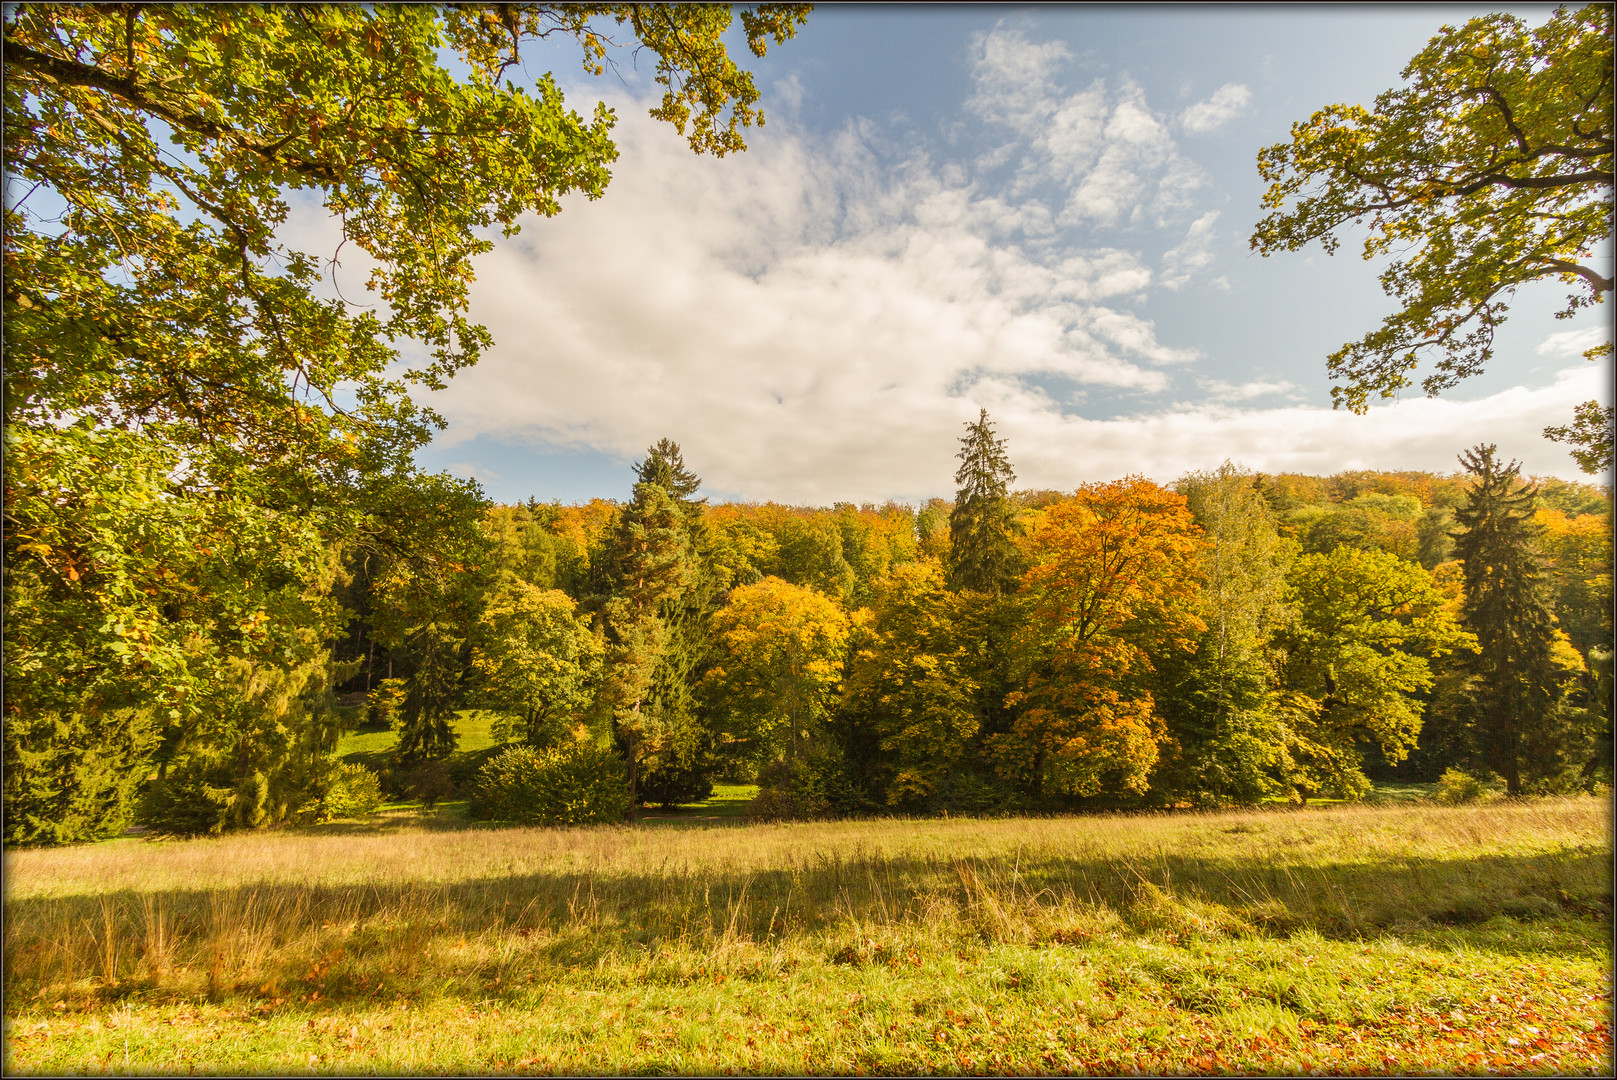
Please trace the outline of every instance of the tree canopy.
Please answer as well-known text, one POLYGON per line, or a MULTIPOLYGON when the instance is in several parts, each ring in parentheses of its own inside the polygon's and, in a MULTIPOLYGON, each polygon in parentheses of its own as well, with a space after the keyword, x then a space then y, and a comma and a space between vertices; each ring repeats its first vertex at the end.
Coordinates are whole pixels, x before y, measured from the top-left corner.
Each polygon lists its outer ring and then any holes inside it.
MULTIPOLYGON (((201 722, 234 713, 241 664, 307 672, 242 732, 294 721, 293 700, 331 682, 307 666, 344 624, 333 594, 353 563, 375 557, 416 582, 440 582, 471 567, 430 542, 445 515, 474 530, 482 498, 473 483, 417 476, 411 458, 440 421, 410 395, 412 386, 435 388, 486 351, 492 339, 468 311, 473 257, 493 246, 483 230, 517 231, 525 214, 554 215, 568 192, 600 197, 615 159, 612 110, 572 111, 549 73, 515 84, 526 49, 540 38, 576 40, 586 70, 600 74, 624 28, 652 55, 664 97, 651 113, 677 127, 699 154, 743 150, 742 128, 762 121, 751 76, 728 56, 722 39, 735 14, 729 7, 628 5, 13 5, 4 11, 4 413, 6 446, 7 730, 8 799, 48 771, 83 791, 54 795, 87 806, 128 786, 48 763, 100 757, 115 774, 143 774, 150 756, 194 752, 213 762, 238 736, 201 722), (323 295, 323 278, 356 249, 369 260, 373 307, 323 295), (295 214, 334 221, 329 250, 310 250, 291 241, 295 214)), ((406 709, 438 726, 458 702, 472 609, 451 625, 435 615, 394 635, 417 661, 406 709)), ((761 6, 739 14, 752 53, 792 36, 807 6, 761 6)), ((428 757, 454 742, 446 728, 421 745, 428 757)), ((118 827, 125 805, 79 835, 118 827)), ((230 751, 241 767, 266 778, 249 753, 230 751)))
MULTIPOLYGON (((1270 185, 1262 203, 1270 213, 1255 227, 1250 246, 1263 255, 1299 249, 1316 240, 1333 253, 1350 223, 1368 225, 1363 257, 1396 255, 1379 280, 1399 306, 1379 327, 1328 356, 1334 402, 1362 413, 1373 395, 1388 399, 1411 384, 1411 373, 1428 357, 1434 362, 1421 387, 1432 396, 1481 371, 1491 357, 1495 333, 1520 285, 1552 277, 1569 287, 1562 318, 1603 300, 1613 281, 1596 260, 1611 237, 1613 86, 1612 6, 1592 3, 1579 9, 1559 8, 1539 27, 1504 12, 1480 16, 1458 28, 1444 27, 1401 73, 1407 85, 1379 95, 1372 111, 1357 105, 1330 105, 1292 128, 1292 141, 1269 146, 1258 154, 1259 173, 1270 185)), ((1612 411, 1592 403, 1581 410, 1575 427, 1551 429, 1555 436, 1579 442, 1595 456, 1579 464, 1610 463, 1612 411)), ((1589 355, 1611 355, 1609 342, 1589 355)))

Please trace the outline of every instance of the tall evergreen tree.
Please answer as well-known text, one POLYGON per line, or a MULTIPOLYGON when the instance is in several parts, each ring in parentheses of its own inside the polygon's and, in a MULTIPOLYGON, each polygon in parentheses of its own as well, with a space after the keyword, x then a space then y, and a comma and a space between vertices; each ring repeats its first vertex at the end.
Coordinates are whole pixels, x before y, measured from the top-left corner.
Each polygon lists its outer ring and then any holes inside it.
POLYGON ((685 590, 691 555, 682 513, 661 484, 642 482, 635 484, 633 498, 624 511, 606 563, 610 591, 601 608, 607 641, 607 671, 600 700, 609 710, 614 732, 626 745, 631 806, 635 805, 641 756, 648 741, 654 745, 660 733, 648 700, 669 636, 662 608, 685 590))
POLYGON ((1474 479, 1466 504, 1456 510, 1455 556, 1463 563, 1465 590, 1463 618, 1480 646, 1474 659, 1477 735, 1487 765, 1505 778, 1509 795, 1521 794, 1524 774, 1537 772, 1528 758, 1529 748, 1552 739, 1558 693, 1554 648, 1556 636, 1555 619, 1544 599, 1543 569, 1537 548, 1538 530, 1533 520, 1535 490, 1519 480, 1519 462, 1503 465, 1495 459, 1496 445, 1487 443, 1464 453, 1459 460, 1474 479))
POLYGON ((665 437, 648 449, 645 459, 635 464, 634 468, 638 482, 656 484, 662 487, 672 499, 686 507, 694 506, 706 501, 691 498, 700 487, 700 479, 685 466, 679 445, 665 437))
POLYGON ((954 479, 959 486, 950 519, 949 587, 955 591, 966 590, 1002 594, 1014 591, 1022 566, 1014 540, 1016 508, 1008 496, 1008 484, 1016 478, 1004 449, 1006 440, 994 438, 992 422, 983 408, 976 423, 970 423, 957 458, 961 463, 954 479))

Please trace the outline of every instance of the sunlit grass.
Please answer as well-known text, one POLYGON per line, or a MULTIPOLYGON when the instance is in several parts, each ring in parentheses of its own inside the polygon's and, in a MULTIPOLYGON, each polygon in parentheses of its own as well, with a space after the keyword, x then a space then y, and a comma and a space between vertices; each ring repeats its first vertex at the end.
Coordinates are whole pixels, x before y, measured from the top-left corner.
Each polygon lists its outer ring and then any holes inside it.
POLYGON ((1455 808, 1396 806, 1192 815, 993 820, 910 820, 737 826, 723 820, 566 830, 434 828, 403 815, 387 831, 286 833, 19 852, 7 856, 6 999, 14 1070, 121 1070, 125 1034, 132 1067, 241 1071, 834 1071, 1297 1071, 1302 1069, 1599 1071, 1609 1067, 1610 805, 1579 799, 1455 808))

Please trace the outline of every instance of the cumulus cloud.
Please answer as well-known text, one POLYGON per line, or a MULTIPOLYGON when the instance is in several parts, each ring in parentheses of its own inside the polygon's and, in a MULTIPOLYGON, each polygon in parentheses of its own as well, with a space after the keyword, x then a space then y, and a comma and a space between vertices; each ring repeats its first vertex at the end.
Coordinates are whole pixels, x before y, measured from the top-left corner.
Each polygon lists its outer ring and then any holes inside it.
MULTIPOLYGON (((1175 290, 1211 267, 1217 212, 1197 204, 1203 180, 1136 85, 1096 81, 1070 93, 1059 82, 1067 51, 997 31, 980 40, 971 108, 983 123, 1011 136, 1008 173, 988 174, 982 162, 935 162, 919 151, 896 151, 875 125, 861 119, 830 135, 811 135, 780 119, 749 137, 749 153, 721 161, 694 157, 676 133, 645 118, 643 103, 619 100, 615 178, 603 201, 569 198, 560 217, 529 222, 477 261, 472 316, 492 329, 496 347, 427 401, 450 421, 437 446, 462 473, 521 484, 508 457, 497 476, 475 457, 486 442, 632 458, 661 436, 675 439, 713 494, 823 504, 838 500, 916 499, 950 492, 959 427, 986 407, 1010 442, 1021 484, 1061 488, 1135 472, 1166 480, 1232 457, 1260 470, 1334 471, 1348 466, 1446 469, 1480 431, 1538 471, 1576 473, 1538 431, 1565 419, 1599 373, 1586 364, 1547 389, 1508 391, 1480 401, 1407 401, 1360 417, 1297 405, 1298 388, 1278 378, 1223 382, 1198 373, 1199 350, 1164 340, 1140 304, 1157 284, 1175 290), (1137 415, 1095 420, 1075 414, 1100 400, 1137 415), (1173 229, 1150 255, 1138 250, 1161 220, 1173 229), (1195 404, 1165 404, 1190 385, 1201 391, 1195 404), (1146 227, 1121 235, 1104 227, 1144 222, 1146 227)), ((331 224, 314 206, 299 204, 284 234, 309 250, 333 250, 331 224)), ((356 252, 337 275, 346 297, 362 299, 365 267, 356 252)))
POLYGON ((1216 379, 1198 379, 1198 385, 1210 400, 1221 403, 1250 400, 1271 396, 1284 396, 1295 399, 1300 396, 1299 387, 1288 380, 1272 379, 1259 379, 1236 384, 1216 379))
POLYGON ((1045 259, 994 238, 1002 206, 943 180, 922 162, 894 170, 881 168, 853 132, 822 145, 772 126, 747 155, 719 163, 690 156, 679 139, 622 108, 620 167, 606 200, 576 203, 479 259, 473 308, 498 345, 430 401, 450 421, 444 448, 481 436, 550 449, 595 450, 626 459, 663 435, 677 440, 708 489, 726 496, 823 504, 842 499, 920 498, 949 492, 959 426, 985 406, 1009 439, 1022 484, 1061 488, 1136 471, 1164 480, 1233 456, 1255 468, 1330 471, 1353 466, 1447 468, 1479 430, 1540 469, 1554 470, 1556 450, 1531 456, 1540 429, 1588 397, 1589 364, 1547 390, 1507 392, 1481 402, 1409 401, 1359 417, 1318 408, 1253 409, 1245 405, 1291 389, 1278 381, 1204 387, 1204 405, 1171 408, 1133 418, 1096 420, 1073 415, 1074 396, 1103 391, 1112 399, 1171 391, 1170 373, 1196 354, 1161 342, 1151 321, 1117 302, 1148 286, 1151 272, 1126 250, 1101 248, 1045 259))
POLYGON ((624 108, 618 134, 621 156, 609 197, 595 204, 576 199, 555 219, 534 223, 478 261, 473 308, 498 345, 430 401, 451 423, 439 443, 450 445, 479 435, 629 456, 664 434, 677 440, 714 490, 812 501, 935 487, 926 473, 940 437, 981 406, 1042 414, 1062 411, 1040 386, 1051 379, 1128 394, 1163 392, 1171 385, 1161 366, 1186 363, 1197 354, 1161 343, 1152 322, 1119 305, 1148 287, 1152 274, 1135 253, 1109 246, 1040 254, 999 239, 1015 204, 947 181, 922 159, 883 164, 854 128, 823 142, 772 124, 745 156, 719 162, 693 157, 674 134, 624 108))
POLYGON ((1194 134, 1204 134, 1212 132, 1230 120, 1242 114, 1250 103, 1252 95, 1246 86, 1230 82, 1219 88, 1209 100, 1192 105, 1181 114, 1180 123, 1187 132, 1194 134))

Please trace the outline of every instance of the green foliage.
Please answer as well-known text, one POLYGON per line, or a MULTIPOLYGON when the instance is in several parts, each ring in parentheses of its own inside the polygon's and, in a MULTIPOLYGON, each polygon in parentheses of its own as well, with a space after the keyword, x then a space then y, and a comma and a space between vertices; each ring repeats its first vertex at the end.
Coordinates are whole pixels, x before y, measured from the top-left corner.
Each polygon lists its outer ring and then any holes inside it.
POLYGON ((867 798, 864 787, 837 746, 822 739, 800 756, 773 760, 761 769, 758 777, 760 789, 749 808, 751 815, 758 820, 810 820, 859 816, 881 809, 881 805, 867 798))
POLYGON ((774 574, 792 584, 814 589, 828 596, 841 600, 850 597, 856 585, 856 576, 845 556, 843 531, 838 522, 818 515, 806 516, 790 515, 782 521, 778 539, 778 559, 774 574))
POLYGON ((489 761, 479 770, 468 808, 474 817, 537 825, 565 826, 621 821, 630 806, 623 760, 617 754, 588 743, 574 742, 541 750, 525 746, 510 747, 489 761))
MULTIPOLYGON (((620 517, 615 535, 602 563, 604 595, 598 599, 605 630, 605 672, 596 701, 627 754, 630 803, 638 802, 637 783, 641 759, 669 748, 672 740, 690 726, 684 679, 669 679, 685 665, 671 671, 668 661, 690 660, 678 654, 680 641, 678 615, 686 611, 682 603, 698 575, 690 525, 696 508, 676 499, 659 482, 636 482, 632 499, 620 517)), ((678 476, 670 461, 659 465, 658 447, 650 448, 646 461, 637 465, 637 474, 678 476)))
POLYGON ((290 669, 274 663, 233 662, 215 702, 215 710, 195 724, 177 731, 160 756, 164 762, 159 778, 149 785, 140 818, 159 831, 179 834, 212 833, 313 820, 334 773, 339 724, 331 709, 330 668, 325 656, 316 656, 290 669))
POLYGON ((713 781, 706 761, 699 761, 695 767, 687 766, 675 760, 646 771, 640 779, 637 793, 642 802, 666 807, 701 803, 713 794, 713 781))
POLYGON ((422 761, 406 774, 406 791, 410 797, 420 801, 428 810, 434 809, 441 800, 455 797, 459 792, 459 787, 456 783, 449 762, 441 758, 422 761))
POLYGON ((1005 440, 994 438, 992 424, 983 408, 976 423, 968 423, 957 458, 961 463, 954 479, 959 486, 949 520, 950 537, 948 582, 951 589, 999 593, 1013 591, 1024 568, 1015 542, 1017 506, 1008 498, 1008 485, 1016 478, 1004 449, 1005 440))
POLYGON ((1324 554, 1344 544, 1364 550, 1383 550, 1406 560, 1418 560, 1422 550, 1420 521, 1423 507, 1415 496, 1365 493, 1338 504, 1299 508, 1288 515, 1304 551, 1324 554))
POLYGON ((1479 802, 1497 794, 1504 781, 1491 773, 1486 777, 1479 777, 1455 768, 1449 768, 1439 778, 1431 796, 1434 800, 1445 805, 1461 805, 1479 802))
POLYGON ((365 714, 367 724, 391 729, 396 728, 398 721, 398 713, 403 701, 407 684, 406 680, 391 678, 382 680, 366 695, 365 714))
POLYGON ((1477 642, 1462 629, 1430 573, 1389 553, 1342 546, 1327 555, 1305 554, 1296 559, 1287 581, 1289 602, 1295 609, 1295 618, 1278 636, 1285 653, 1284 674, 1292 720, 1291 756, 1301 770, 1300 787, 1323 781, 1343 793, 1367 791, 1355 740, 1373 740, 1389 760, 1400 761, 1417 742, 1422 716, 1420 696, 1433 686, 1432 659, 1474 650, 1477 642))
POLYGON ((1557 629, 1546 599, 1538 529, 1533 519, 1534 491, 1519 480, 1519 464, 1497 462, 1492 443, 1467 451, 1460 460, 1474 480, 1468 503, 1457 511, 1456 554, 1463 564, 1465 581, 1464 618, 1480 647, 1471 665, 1477 709, 1477 735, 1488 766, 1505 777, 1509 795, 1522 794, 1525 780, 1540 779, 1559 771, 1560 743, 1569 733, 1557 707, 1566 687, 1556 656, 1557 629))
MULTIPOLYGON (((1330 105, 1292 128, 1292 140, 1260 151, 1257 167, 1269 186, 1263 205, 1272 212, 1256 226, 1250 245, 1262 254, 1299 249, 1317 239, 1331 253, 1349 223, 1368 222, 1364 258, 1396 256, 1380 280, 1398 308, 1380 327, 1329 356, 1335 403, 1363 412, 1372 393, 1388 399, 1408 385, 1424 354, 1436 354, 1435 370, 1421 384, 1433 396, 1483 369, 1516 288, 1552 276, 1570 287, 1563 318, 1601 300, 1612 284, 1595 257, 1611 240, 1613 68, 1611 5, 1559 8, 1537 28, 1515 14, 1496 13, 1473 18, 1459 28, 1444 27, 1401 73, 1408 86, 1380 94, 1372 111, 1350 105, 1330 105)), ((1609 448, 1610 419, 1596 432, 1609 448)))
POLYGON ((1277 677, 1268 647, 1271 634, 1287 620, 1283 584, 1293 551, 1277 530, 1277 518, 1251 475, 1227 462, 1214 472, 1189 474, 1176 484, 1207 540, 1200 554, 1200 619, 1206 626, 1192 654, 1171 653, 1155 662, 1159 674, 1157 702, 1170 736, 1151 784, 1161 798, 1204 805, 1253 804, 1279 791, 1278 779, 1284 774, 1285 727, 1277 692, 1277 677))
MULTIPOLYGON (((1572 445, 1571 455, 1583 472, 1597 476, 1609 474, 1612 468, 1614 455, 1614 440, 1617 436, 1617 413, 1612 406, 1601 406, 1597 400, 1580 403, 1575 409, 1573 421, 1566 425, 1554 425, 1544 428, 1545 438, 1572 445)), ((1609 347, 1603 355, 1610 357, 1609 347)))
MULTIPOLYGON (((432 542, 444 519, 475 522, 477 493, 416 475, 411 460, 439 420, 412 400, 410 386, 435 387, 488 349, 489 333, 468 318, 471 258, 493 246, 484 229, 513 233, 524 214, 554 215, 569 192, 599 197, 616 154, 604 105, 587 120, 567 109, 554 78, 541 74, 529 91, 504 81, 526 44, 571 37, 597 74, 611 44, 591 20, 630 25, 668 95, 656 110, 703 153, 742 150, 740 128, 762 120, 751 78, 728 57, 722 38, 734 15, 726 8, 382 6, 345 7, 17 7, 5 9, 4 159, 18 196, 5 204, 6 669, 8 795, 39 801, 52 781, 75 823, 55 839, 101 834, 124 818, 130 782, 148 771, 151 739, 128 728, 128 717, 149 714, 194 792, 229 789, 223 821, 242 825, 278 820, 306 801, 282 789, 293 773, 318 773, 301 746, 324 737, 256 704, 237 676, 300 671, 341 632, 335 567, 406 562, 420 601, 377 613, 386 646, 409 650, 406 758, 434 757, 451 747, 442 718, 455 702, 473 610, 452 604, 440 619, 447 583, 429 564, 455 574, 476 564, 432 542), (317 297, 328 266, 349 242, 370 256, 379 308, 317 297), (294 199, 337 220, 342 239, 330 253, 303 251, 283 242, 294 199), (99 764, 74 766, 44 731, 98 732, 76 747, 99 764), (417 342, 427 359, 395 378, 398 340, 417 342), (105 784, 90 777, 104 768, 127 775, 105 784)), ((807 9, 789 5, 740 12, 752 53, 791 36, 807 9)))
POLYGON ((4 797, 5 807, 3 840, 9 846, 75 843, 115 836, 133 823, 145 763, 158 742, 159 732, 149 710, 125 708, 61 714, 29 710, 8 716, 5 725, 4 797))
POLYGON ((966 673, 963 643, 957 631, 955 596, 946 590, 941 571, 935 564, 917 563, 896 568, 878 594, 873 623, 855 636, 844 709, 875 735, 881 758, 864 766, 889 805, 906 806, 925 802, 943 779, 968 763, 979 723, 972 707, 977 687, 966 673))
POLYGON ((356 763, 343 763, 338 765, 330 787, 321 802, 321 818, 326 819, 364 817, 376 811, 383 801, 380 779, 376 773, 356 763))
POLYGON ((591 704, 600 675, 602 649, 585 620, 575 615, 575 602, 558 590, 543 590, 516 579, 497 585, 488 597, 474 636, 473 668, 479 683, 475 696, 480 706, 499 713, 492 732, 497 741, 524 740, 537 747, 567 738, 575 721, 591 704))
POLYGON ((338 628, 337 609, 324 594, 337 574, 317 516, 285 523, 277 512, 222 491, 205 505, 191 499, 174 477, 180 468, 177 456, 125 431, 96 431, 84 424, 40 430, 18 423, 6 427, 5 627, 7 796, 8 818, 32 818, 48 802, 61 807, 63 828, 27 827, 28 834, 53 843, 94 837, 126 824, 135 785, 150 772, 152 752, 207 738, 237 720, 241 672, 274 667, 310 669, 324 664, 324 640, 338 628))

